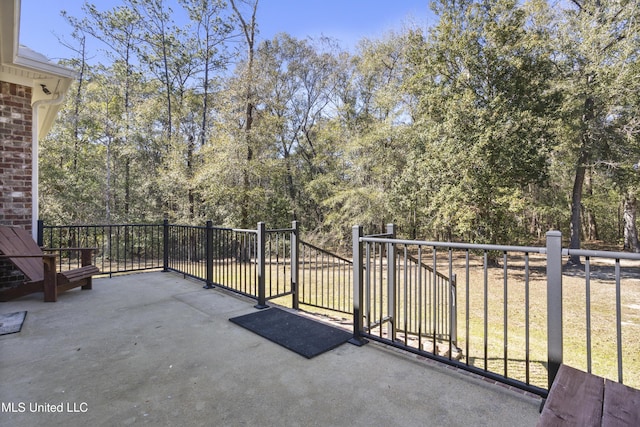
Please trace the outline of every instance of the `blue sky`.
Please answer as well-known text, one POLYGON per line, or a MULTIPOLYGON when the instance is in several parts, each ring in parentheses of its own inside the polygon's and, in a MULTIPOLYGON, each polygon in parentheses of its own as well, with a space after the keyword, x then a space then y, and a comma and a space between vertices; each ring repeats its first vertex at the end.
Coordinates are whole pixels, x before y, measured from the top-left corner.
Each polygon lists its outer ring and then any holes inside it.
MULTIPOLYGON (((257 19, 260 30, 260 39, 268 39, 280 32, 286 32, 298 38, 313 37, 324 35, 338 39, 345 48, 353 47, 361 38, 376 38, 391 30, 400 30, 404 24, 409 23, 425 27, 435 22, 428 6, 429 0, 260 0, 257 19)), ((83 17, 81 7, 85 0, 46 1, 38 0, 22 0, 20 42, 55 61, 73 56, 72 52, 59 43, 58 37, 70 40, 71 29, 60 15, 60 11, 64 8, 71 16, 83 17)), ((116 0, 93 0, 99 10, 107 10, 122 3, 116 0)), ((167 0, 168 4, 176 5, 176 0, 167 0)), ((171 7, 178 10, 178 5, 171 7)))

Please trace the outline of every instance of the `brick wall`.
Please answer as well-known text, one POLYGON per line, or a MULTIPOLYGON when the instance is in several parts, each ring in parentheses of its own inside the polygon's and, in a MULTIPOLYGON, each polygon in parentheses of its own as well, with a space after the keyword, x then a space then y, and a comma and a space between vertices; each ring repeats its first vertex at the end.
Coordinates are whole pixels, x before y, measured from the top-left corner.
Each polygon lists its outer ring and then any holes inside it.
MULTIPOLYGON (((23 86, 0 81, 0 225, 9 225, 18 226, 31 231, 31 196, 32 152, 31 148, 32 132, 31 88, 23 86)), ((11 263, 6 260, 0 260, 0 288, 15 286, 23 280, 20 272, 15 270, 11 263)))
POLYGON ((31 154, 32 126, 31 90, 32 88, 0 81, 0 224, 19 226, 31 231, 31 190, 32 158, 31 154))

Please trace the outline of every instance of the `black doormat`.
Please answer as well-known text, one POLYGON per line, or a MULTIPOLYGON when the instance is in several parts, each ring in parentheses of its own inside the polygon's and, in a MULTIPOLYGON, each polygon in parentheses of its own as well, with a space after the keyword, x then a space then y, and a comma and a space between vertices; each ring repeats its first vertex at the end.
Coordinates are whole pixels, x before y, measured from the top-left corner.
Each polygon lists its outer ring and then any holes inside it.
POLYGON ((16 333, 20 332, 27 312, 25 311, 16 312, 5 314, 0 314, 0 335, 4 335, 9 334, 16 333))
POLYGON ((276 308, 270 308, 253 313, 229 319, 230 321, 303 356, 309 359, 332 349, 348 341, 353 336, 349 332, 276 308))

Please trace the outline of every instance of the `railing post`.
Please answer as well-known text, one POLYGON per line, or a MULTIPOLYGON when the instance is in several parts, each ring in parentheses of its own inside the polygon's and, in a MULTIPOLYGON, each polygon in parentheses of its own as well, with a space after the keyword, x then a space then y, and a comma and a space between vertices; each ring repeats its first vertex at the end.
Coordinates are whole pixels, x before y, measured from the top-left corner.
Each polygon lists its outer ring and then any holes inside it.
POLYGON ((163 222, 163 271, 166 272, 169 270, 169 221, 165 218, 163 222))
POLYGON ((457 275, 452 273, 452 267, 450 262, 449 287, 450 291, 449 309, 451 326, 450 327, 450 332, 449 330, 451 341, 454 345, 457 345, 457 291, 457 275))
POLYGON ((562 300, 562 236, 560 231, 549 231, 546 235, 547 269, 547 314, 548 324, 547 329, 548 339, 548 388, 550 388, 563 361, 563 334, 562 317, 563 313, 562 300))
MULTIPOLYGON (((387 308, 389 320, 388 325, 388 337, 395 342, 396 338, 396 323, 397 319, 396 304, 396 268, 395 244, 391 243, 387 243, 386 251, 387 255, 387 308)), ((394 239, 396 236, 396 225, 391 223, 386 225, 386 232, 389 238, 394 239)))
POLYGON ((38 246, 43 247, 44 245, 44 224, 43 220, 39 219, 38 221, 37 219, 37 237, 36 241, 38 246))
POLYGON ((353 243, 353 337, 348 341, 358 346, 365 345, 368 341, 361 336, 363 329, 363 256, 363 246, 360 240, 363 234, 362 226, 354 226, 352 230, 353 243))
POLYGON ((204 288, 207 289, 214 289, 213 280, 213 224, 211 220, 206 221, 206 246, 205 250, 206 254, 206 282, 204 288))
POLYGON ((265 272, 266 274, 265 261, 266 263, 265 256, 266 252, 265 248, 266 242, 266 228, 264 222, 259 222, 257 225, 257 243, 258 247, 257 253, 258 283, 258 302, 255 306, 255 308, 262 309, 267 308, 266 301, 266 291, 265 289, 266 281, 265 272))
POLYGON ((292 229, 290 241, 291 247, 291 280, 292 302, 292 308, 298 311, 299 307, 298 280, 299 274, 299 226, 298 221, 292 221, 292 229))

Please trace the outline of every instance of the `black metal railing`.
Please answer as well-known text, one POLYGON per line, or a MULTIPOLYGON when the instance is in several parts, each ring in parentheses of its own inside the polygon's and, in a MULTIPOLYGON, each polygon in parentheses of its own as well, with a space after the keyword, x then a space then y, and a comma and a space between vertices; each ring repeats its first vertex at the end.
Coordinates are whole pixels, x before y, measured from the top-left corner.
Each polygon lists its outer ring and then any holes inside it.
POLYGON ((306 242, 300 241, 300 253, 297 265, 299 284, 298 288, 299 294, 298 299, 299 303, 307 306, 331 311, 351 316, 353 311, 352 272, 352 260, 344 258, 306 242))
MULTIPOLYGON (((257 299, 257 307, 265 307, 269 300, 311 310, 329 311, 353 317, 355 343, 362 338, 374 339, 466 369, 492 379, 545 396, 561 363, 567 363, 592 373, 636 387, 640 386, 639 344, 636 338, 640 321, 640 293, 636 285, 640 277, 640 254, 562 249, 560 232, 549 232, 545 247, 526 247, 404 240, 395 238, 395 228, 391 225, 384 235, 354 237, 354 260, 341 257, 301 240, 297 222, 287 229, 267 230, 262 222, 254 229, 236 229, 215 227, 209 222, 204 226, 173 225, 166 222, 161 224, 84 225, 80 226, 40 226, 39 243, 50 248, 73 247, 95 247, 94 263, 106 274, 155 269, 177 272, 203 281, 206 287, 218 286, 257 299), (571 255, 583 257, 584 266, 568 268, 563 263, 571 255)), ((60 269, 76 268, 81 263, 74 251, 58 250, 60 269)))
POLYGON ((162 265, 164 269, 179 272, 187 276, 200 279, 205 278, 206 270, 206 227, 177 225, 167 225, 166 239, 164 248, 167 254, 167 263, 162 265))
POLYGON ((640 317, 640 294, 637 283, 640 278, 640 254, 562 249, 560 232, 548 232, 546 247, 507 246, 394 239, 393 225, 389 231, 386 235, 364 236, 361 227, 354 227, 354 343, 376 340, 465 369, 491 379, 544 396, 550 387, 560 365, 566 363, 612 380, 640 387, 640 345, 636 339, 640 317), (584 256, 585 266, 567 268, 562 262, 569 255, 584 256), (449 280, 446 286, 435 285, 440 279, 438 271, 449 280), (417 267, 415 259, 431 268, 417 267))
POLYGON ((295 283, 296 263, 295 259, 296 251, 296 243, 298 239, 298 234, 297 223, 294 223, 292 228, 288 229, 279 229, 265 230, 264 258, 265 260, 265 298, 268 300, 279 298, 293 294, 293 284, 295 283))
MULTIPOLYGON (((354 275, 358 274, 357 285, 360 302, 359 319, 354 319, 354 327, 360 330, 359 336, 384 342, 479 374, 541 395, 546 393, 547 376, 544 368, 541 376, 531 376, 532 364, 539 362, 541 368, 546 364, 547 358, 543 348, 532 349, 529 343, 531 323, 523 320, 529 317, 529 302, 523 294, 513 299, 509 291, 516 286, 521 290, 528 289, 530 284, 527 273, 518 276, 518 281, 511 282, 513 268, 520 269, 520 265, 510 265, 506 254, 520 254, 539 253, 542 248, 484 246, 396 239, 394 229, 391 225, 388 235, 363 236, 360 228, 354 227, 354 275), (494 269, 492 257, 498 253, 504 254, 502 269, 494 269), (464 277, 463 283, 456 283, 455 277, 464 277)), ((523 267, 528 272, 528 260, 523 267)))
POLYGON ((38 236, 38 244, 45 248, 54 249, 58 256, 59 269, 66 270, 79 267, 81 263, 77 251, 66 251, 59 248, 95 248, 93 263, 100 268, 101 273, 110 274, 163 268, 164 241, 162 224, 135 224, 101 225, 45 226, 40 222, 38 236))
MULTIPOLYGON (((561 301, 561 305, 553 304, 553 310, 563 312, 562 320, 557 315, 552 319, 554 323, 549 325, 556 333, 549 345, 555 346, 556 358, 575 367, 640 389, 640 346, 637 339, 640 333, 640 265, 640 254, 617 252, 569 249, 562 249, 563 261, 571 256, 582 257, 585 263, 577 267, 563 268, 563 274, 567 279, 559 283, 559 288, 552 297, 556 301, 561 301), (573 338, 572 346, 578 345, 578 351, 565 351, 568 336, 573 338), (580 332, 577 340, 572 332, 576 329, 580 332), (569 283, 568 278, 573 278, 575 283, 569 283), (565 347, 560 347, 560 342, 565 343, 565 347)), ((554 279, 562 280, 561 276, 554 279)))
POLYGON ((238 293, 252 297, 257 295, 258 282, 257 277, 257 237, 256 230, 248 230, 214 227, 210 221, 206 226, 192 226, 165 224, 167 237, 166 246, 167 257, 164 270, 177 272, 189 277, 204 281, 206 287, 220 286, 238 293))
POLYGON ((206 287, 218 286, 260 300, 262 305, 267 300, 292 294, 291 243, 295 229, 266 230, 263 223, 259 223, 256 230, 215 227, 209 222, 205 227, 174 225, 168 225, 167 258, 166 269, 183 274, 206 282, 206 287))

